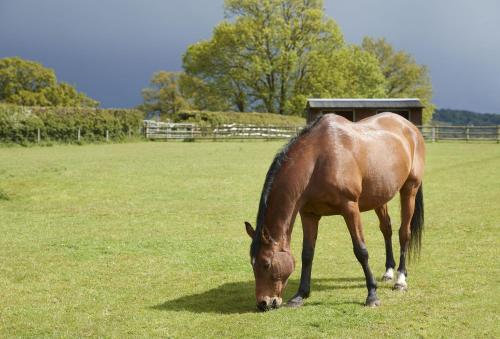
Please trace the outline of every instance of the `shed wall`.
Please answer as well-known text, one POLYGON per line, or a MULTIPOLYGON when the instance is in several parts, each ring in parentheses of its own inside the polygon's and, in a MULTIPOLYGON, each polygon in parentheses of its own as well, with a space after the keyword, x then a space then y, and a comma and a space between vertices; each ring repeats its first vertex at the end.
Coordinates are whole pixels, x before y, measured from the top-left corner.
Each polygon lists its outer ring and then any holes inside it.
POLYGON ((416 125, 422 125, 422 108, 407 108, 409 109, 401 108, 396 109, 386 108, 379 108, 375 109, 369 108, 358 108, 356 109, 347 107, 343 108, 338 108, 334 109, 328 108, 314 108, 308 107, 307 121, 310 122, 315 120, 320 114, 324 114, 335 113, 335 111, 353 111, 354 121, 358 121, 381 112, 393 112, 404 111, 409 112, 409 120, 416 125))

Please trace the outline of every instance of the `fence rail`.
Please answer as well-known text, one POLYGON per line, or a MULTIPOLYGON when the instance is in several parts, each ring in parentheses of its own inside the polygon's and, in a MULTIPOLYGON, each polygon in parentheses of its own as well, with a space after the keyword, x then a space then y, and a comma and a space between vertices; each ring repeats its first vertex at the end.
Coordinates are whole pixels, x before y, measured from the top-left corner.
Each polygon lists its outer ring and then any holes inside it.
POLYGON ((158 123, 146 121, 144 127, 145 135, 146 139, 175 140, 206 139, 217 140, 250 139, 287 139, 296 135, 302 128, 293 126, 258 126, 250 125, 228 124, 212 127, 201 127, 194 124, 190 124, 158 123))
MULTIPOLYGON (((257 140, 288 139, 298 134, 303 127, 291 126, 264 126, 233 124, 228 124, 211 127, 199 126, 195 124, 187 123, 176 124, 151 121, 144 121, 144 127, 124 130, 97 130, 85 128, 74 127, 60 131, 36 129, 26 130, 22 129, 12 130, 0 130, 0 142, 25 142, 36 143, 57 141, 64 142, 85 142, 127 140, 139 136, 152 140, 176 141, 205 140, 221 141, 228 140, 257 140)), ((460 141, 471 142, 475 141, 500 143, 500 125, 496 126, 418 126, 425 139, 430 142, 449 141, 460 141)))
MULTIPOLYGON (((161 140, 191 140, 202 139, 221 140, 244 139, 287 139, 297 134, 303 128, 292 126, 262 126, 229 124, 212 127, 201 127, 194 124, 188 124, 184 123, 180 124, 149 121, 145 121, 144 130, 146 139, 161 140)), ((451 140, 474 141, 495 141, 500 144, 500 125, 498 126, 418 126, 425 139, 432 142, 451 140)))
POLYGON ((478 141, 493 141, 500 142, 500 125, 496 126, 420 126, 419 128, 425 139, 434 142, 444 140, 478 141))
POLYGON ((143 127, 120 129, 100 129, 85 127, 77 127, 73 126, 59 129, 51 128, 21 128, 9 129, 0 127, 0 143, 17 143, 21 144, 28 143, 36 143, 38 144, 50 142, 61 142, 65 143, 80 142, 102 142, 123 141, 128 139, 144 137, 143 127))

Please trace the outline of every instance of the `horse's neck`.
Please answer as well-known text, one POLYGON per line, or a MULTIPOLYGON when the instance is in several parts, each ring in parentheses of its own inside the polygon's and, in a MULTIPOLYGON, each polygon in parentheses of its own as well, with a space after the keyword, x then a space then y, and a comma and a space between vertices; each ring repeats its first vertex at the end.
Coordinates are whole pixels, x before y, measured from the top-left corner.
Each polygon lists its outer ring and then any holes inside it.
POLYGON ((310 176, 303 172, 295 169, 290 165, 278 174, 274 181, 273 188, 270 192, 267 211, 265 219, 265 224, 269 232, 273 239, 281 244, 285 249, 289 249, 291 235, 294 222, 298 211, 300 207, 299 202, 306 187, 310 176), (295 175, 290 175, 291 172, 295 175))

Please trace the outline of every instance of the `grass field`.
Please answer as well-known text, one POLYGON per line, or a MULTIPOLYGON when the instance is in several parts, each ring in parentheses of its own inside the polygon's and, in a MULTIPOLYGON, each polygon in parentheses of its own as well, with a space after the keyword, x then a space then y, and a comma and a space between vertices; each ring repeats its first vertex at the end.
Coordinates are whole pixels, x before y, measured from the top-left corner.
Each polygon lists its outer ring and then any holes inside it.
MULTIPOLYGON (((366 294, 362 270, 354 256, 346 227, 340 217, 322 218, 313 271, 312 295, 302 308, 255 313, 253 278, 248 255, 250 240, 244 231, 243 220, 254 221, 265 172, 281 142, 244 142, 240 143, 150 143, 20 148, 0 148, 0 337, 244 337, 500 337, 500 267, 498 263, 500 219, 500 144, 429 144, 424 189, 426 223, 421 260, 409 266, 409 290, 405 293, 392 291, 390 284, 378 283, 382 307, 374 309, 362 307, 366 294)), ((381 277, 385 263, 383 241, 374 213, 364 213, 363 217, 371 266, 377 277, 381 277)), ((287 298, 297 290, 300 269, 301 227, 296 224, 292 248, 298 264, 286 291, 287 298)), ((394 225, 399 221, 398 198, 389 206, 394 225)), ((393 237, 394 246, 398 249, 397 237, 393 237)))

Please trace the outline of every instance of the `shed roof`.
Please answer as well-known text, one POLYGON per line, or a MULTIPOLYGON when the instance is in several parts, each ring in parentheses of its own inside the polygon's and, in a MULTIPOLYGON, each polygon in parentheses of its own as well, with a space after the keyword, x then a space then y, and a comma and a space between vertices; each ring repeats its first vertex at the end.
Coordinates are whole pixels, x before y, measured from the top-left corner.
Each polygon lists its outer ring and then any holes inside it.
POLYGON ((318 99, 312 98, 307 100, 307 107, 314 108, 424 108, 424 107, 418 98, 398 98, 370 99, 332 99, 318 99))

